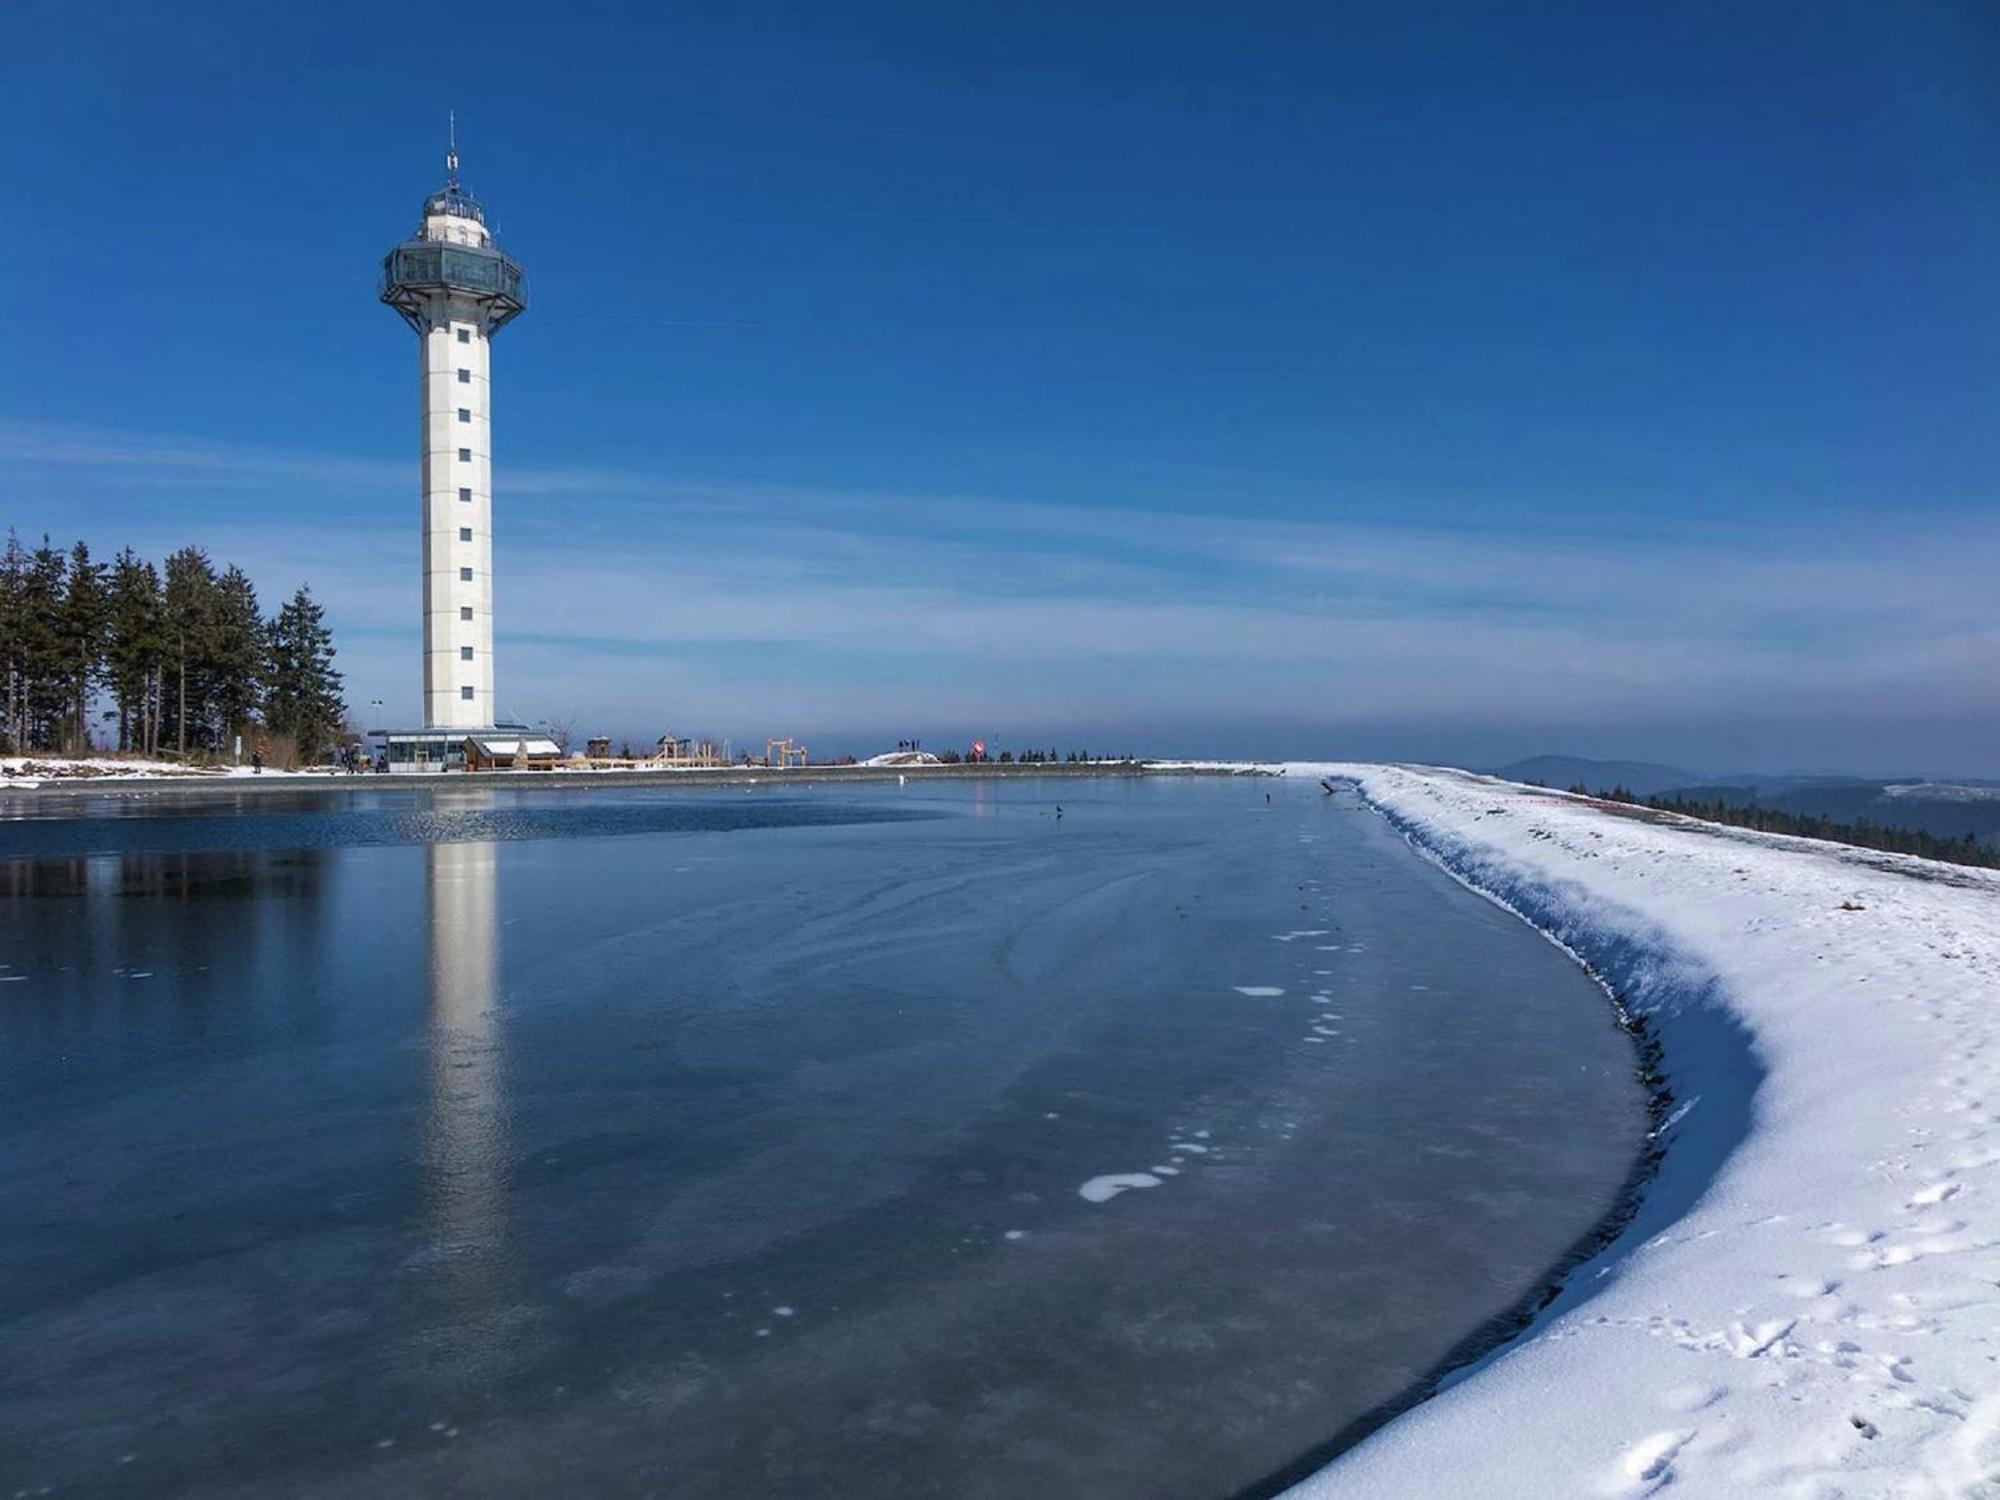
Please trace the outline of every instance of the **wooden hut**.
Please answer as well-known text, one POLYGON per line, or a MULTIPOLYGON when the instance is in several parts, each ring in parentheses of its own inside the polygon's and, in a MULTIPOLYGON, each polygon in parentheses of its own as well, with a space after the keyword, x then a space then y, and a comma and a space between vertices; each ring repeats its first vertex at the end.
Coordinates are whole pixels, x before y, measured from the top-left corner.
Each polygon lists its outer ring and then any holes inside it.
POLYGON ((552 740, 537 737, 485 736, 468 736, 464 743, 464 761, 467 772, 515 770, 554 770, 562 761, 562 751, 552 740))

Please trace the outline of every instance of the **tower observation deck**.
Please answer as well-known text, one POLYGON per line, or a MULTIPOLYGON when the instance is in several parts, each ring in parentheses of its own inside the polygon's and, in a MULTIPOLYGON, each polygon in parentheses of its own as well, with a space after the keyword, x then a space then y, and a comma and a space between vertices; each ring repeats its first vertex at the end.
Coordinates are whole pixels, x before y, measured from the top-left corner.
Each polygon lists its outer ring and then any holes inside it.
POLYGON ((416 233, 390 250, 383 263, 379 300, 396 310, 420 338, 422 423, 423 711, 425 729, 453 731, 495 727, 497 713, 493 648, 491 338, 527 307, 527 281, 519 264, 499 250, 480 203, 459 186, 455 133, 444 187, 426 198, 416 233))

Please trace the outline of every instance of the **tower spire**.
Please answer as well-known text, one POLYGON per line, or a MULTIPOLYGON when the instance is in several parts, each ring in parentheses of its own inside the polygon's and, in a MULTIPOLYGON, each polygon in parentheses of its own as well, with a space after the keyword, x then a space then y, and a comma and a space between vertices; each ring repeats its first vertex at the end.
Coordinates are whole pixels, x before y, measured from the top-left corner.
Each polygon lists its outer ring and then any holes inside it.
POLYGON ((456 147, 455 110, 448 111, 448 151, 446 159, 448 188, 456 190, 458 186, 459 159, 456 147))

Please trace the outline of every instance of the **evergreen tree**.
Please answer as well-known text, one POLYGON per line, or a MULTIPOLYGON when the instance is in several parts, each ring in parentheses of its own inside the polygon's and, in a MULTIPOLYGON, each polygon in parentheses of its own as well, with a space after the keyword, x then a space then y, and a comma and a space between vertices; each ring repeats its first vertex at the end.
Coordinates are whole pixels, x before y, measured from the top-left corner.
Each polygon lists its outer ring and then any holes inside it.
POLYGON ((24 704, 28 557, 14 529, 9 529, 4 549, 0 551, 0 748, 15 750, 26 749, 25 709, 24 704))
POLYGON ((57 747, 72 701, 68 688, 69 658, 62 635, 61 619, 68 569, 66 553, 52 546, 46 534, 41 545, 27 558, 20 637, 23 684, 23 748, 50 749, 57 747))
POLYGON ((332 666, 335 653, 330 630, 324 625, 322 608, 303 585, 280 610, 270 629, 269 685, 266 700, 266 721, 274 731, 289 737, 303 759, 316 759, 341 723, 346 709, 341 697, 342 675, 332 666))
POLYGON ((61 676, 68 708, 68 726, 63 738, 72 753, 86 753, 90 749, 89 702, 103 675, 103 661, 108 629, 108 605, 104 566, 92 561, 87 544, 78 540, 71 549, 59 625, 63 657, 61 676))
POLYGON ((171 699, 177 752, 186 754, 192 727, 196 745, 200 745, 206 709, 205 672, 211 651, 217 611, 216 579, 211 561, 203 549, 190 545, 170 555, 166 561, 164 607, 169 695, 171 699))
POLYGON ((167 649, 163 598, 159 574, 152 563, 138 558, 128 547, 114 560, 108 586, 108 621, 106 651, 106 679, 119 713, 119 749, 153 753, 157 751, 161 702, 161 680, 167 649))
POLYGON ((11 529, 0 552, 0 749, 89 751, 90 717, 96 693, 107 691, 117 706, 117 748, 157 755, 166 741, 183 753, 221 750, 233 734, 249 726, 267 695, 287 718, 284 732, 312 753, 331 741, 344 716, 331 636, 309 591, 303 588, 269 626, 262 618, 254 584, 234 565, 219 574, 203 549, 189 545, 168 557, 164 573, 126 547, 109 567, 96 562, 83 541, 64 551, 45 538, 31 553, 11 529), (274 680, 273 644, 284 645, 287 677, 282 686, 274 680))
POLYGON ((233 564, 217 580, 213 626, 205 668, 205 678, 215 723, 215 748, 226 749, 231 736, 248 726, 260 703, 268 664, 268 635, 251 579, 233 564))

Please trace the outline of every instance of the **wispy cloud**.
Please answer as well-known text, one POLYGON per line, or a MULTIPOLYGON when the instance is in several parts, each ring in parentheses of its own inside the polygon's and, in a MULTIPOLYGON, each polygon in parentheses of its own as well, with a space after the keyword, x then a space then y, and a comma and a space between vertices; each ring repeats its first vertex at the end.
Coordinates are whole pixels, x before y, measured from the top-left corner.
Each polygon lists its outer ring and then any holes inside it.
POLYGON ((26 422, 0 418, 0 461, 19 476, 36 468, 65 470, 74 473, 110 472, 124 485, 138 489, 185 488, 191 481, 207 488, 221 489, 277 477, 329 484, 391 484, 407 480, 409 470, 386 462, 319 454, 302 455, 283 450, 132 433, 72 423, 26 422))
MULTIPOLYGON (((1941 516, 1836 517, 1812 533, 1717 533, 1711 524, 1630 536, 1348 519, 1334 494, 1315 515, 1259 516, 1227 494, 1200 516, 1119 507, 718 483, 622 471, 504 469, 500 481, 497 551, 504 698, 638 734, 662 717, 747 731, 755 724, 857 735, 934 722, 1179 723, 1292 709, 1297 723, 1580 722, 1891 720, 1942 703, 2000 719, 2000 635, 1988 601, 2000 522, 1941 516)), ((309 454, 0 419, 0 521, 154 551, 197 537, 278 593, 310 577, 342 634, 353 700, 408 707, 414 696, 417 545, 410 464, 385 457, 309 454)))

